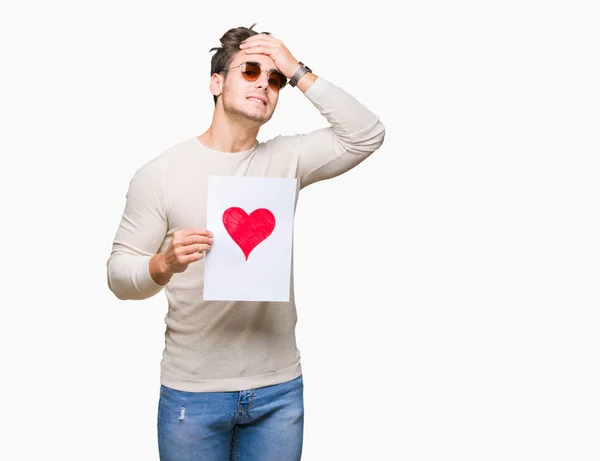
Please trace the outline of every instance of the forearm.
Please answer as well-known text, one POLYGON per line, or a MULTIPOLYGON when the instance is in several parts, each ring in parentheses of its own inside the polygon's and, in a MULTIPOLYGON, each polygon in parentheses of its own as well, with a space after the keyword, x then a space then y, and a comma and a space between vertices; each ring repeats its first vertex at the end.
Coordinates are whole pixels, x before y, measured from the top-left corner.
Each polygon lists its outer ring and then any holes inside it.
POLYGON ((372 152, 379 148, 383 142, 385 129, 378 116, 351 95, 341 88, 323 79, 316 83, 316 76, 314 82, 307 81, 304 85, 311 85, 305 94, 331 125, 336 139, 340 144, 339 149, 349 153, 363 154, 372 152))
MULTIPOLYGON (((302 188, 312 183, 337 176, 359 164, 382 145, 385 134, 385 129, 378 117, 365 106, 341 88, 334 85, 321 77, 315 77, 314 81, 308 80, 304 83, 311 86, 306 90, 305 95, 327 120, 331 126, 298 137, 298 176, 302 188)), ((303 83, 301 78, 298 83, 303 83)))

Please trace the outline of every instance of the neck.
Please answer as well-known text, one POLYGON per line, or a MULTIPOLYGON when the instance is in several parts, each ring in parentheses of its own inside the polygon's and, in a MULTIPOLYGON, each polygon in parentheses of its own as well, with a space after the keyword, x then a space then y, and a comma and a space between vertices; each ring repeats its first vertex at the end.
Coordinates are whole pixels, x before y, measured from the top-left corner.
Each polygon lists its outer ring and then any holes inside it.
POLYGON ((212 122, 208 129, 202 134, 198 138, 201 143, 212 150, 233 153, 245 151, 251 149, 254 145, 259 131, 260 125, 247 119, 233 119, 219 111, 215 111, 212 122))

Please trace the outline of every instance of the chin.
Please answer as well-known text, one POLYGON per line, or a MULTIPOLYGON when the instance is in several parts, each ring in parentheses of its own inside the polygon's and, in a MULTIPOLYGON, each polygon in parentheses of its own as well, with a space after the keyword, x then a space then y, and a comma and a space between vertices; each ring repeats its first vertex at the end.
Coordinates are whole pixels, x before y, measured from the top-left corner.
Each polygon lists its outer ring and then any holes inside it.
POLYGON ((267 122, 271 119, 273 112, 262 111, 258 110, 244 110, 239 112, 248 119, 257 122, 263 123, 263 124, 267 122))

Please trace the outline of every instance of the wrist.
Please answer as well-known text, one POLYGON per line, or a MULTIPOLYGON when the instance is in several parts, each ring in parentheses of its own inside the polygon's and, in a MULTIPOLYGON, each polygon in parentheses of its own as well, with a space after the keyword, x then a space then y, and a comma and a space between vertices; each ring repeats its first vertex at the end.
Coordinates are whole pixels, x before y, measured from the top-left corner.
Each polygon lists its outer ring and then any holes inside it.
POLYGON ((294 87, 298 85, 298 83, 302 77, 308 73, 312 73, 312 69, 311 69, 303 63, 300 60, 299 65, 299 66, 293 75, 290 77, 289 82, 290 86, 294 87))
POLYGON ((302 76, 302 78, 298 81, 297 88, 300 90, 304 93, 308 90, 317 79, 316 75, 312 73, 307 73, 302 76))
POLYGON ((174 273, 170 270, 163 253, 159 253, 150 258, 149 269, 150 275, 155 282, 160 285, 166 285, 170 280, 174 273))

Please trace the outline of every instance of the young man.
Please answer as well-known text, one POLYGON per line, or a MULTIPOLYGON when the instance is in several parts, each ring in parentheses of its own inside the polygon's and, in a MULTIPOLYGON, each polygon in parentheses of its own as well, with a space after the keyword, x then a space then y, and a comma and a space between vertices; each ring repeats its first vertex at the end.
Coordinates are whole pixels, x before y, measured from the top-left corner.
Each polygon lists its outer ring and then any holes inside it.
POLYGON ((354 167, 382 145, 385 130, 378 117, 340 88, 318 76, 295 58, 281 41, 266 33, 257 33, 252 26, 231 29, 224 34, 212 59, 210 87, 215 103, 212 123, 205 132, 173 146, 138 169, 130 182, 124 211, 107 264, 108 285, 119 299, 146 299, 165 289, 168 302, 158 413, 158 443, 161 461, 192 459, 219 461, 242 459, 246 461, 295 461, 301 458, 304 414, 301 364, 295 336, 297 315, 292 286, 290 302, 218 301, 203 300, 204 253, 211 250, 214 235, 206 227, 207 176, 214 175, 297 178, 296 198, 300 189, 314 182, 334 177, 354 167), (288 79, 288 92, 297 87, 327 120, 330 126, 305 135, 278 136, 265 142, 257 142, 258 129, 271 118, 288 79))

